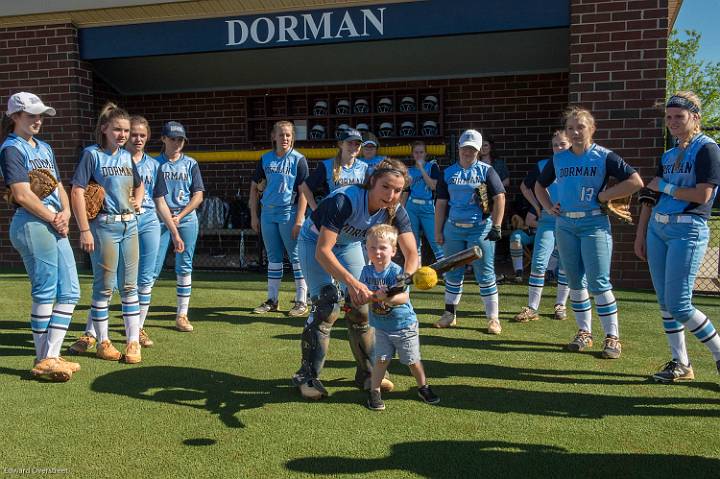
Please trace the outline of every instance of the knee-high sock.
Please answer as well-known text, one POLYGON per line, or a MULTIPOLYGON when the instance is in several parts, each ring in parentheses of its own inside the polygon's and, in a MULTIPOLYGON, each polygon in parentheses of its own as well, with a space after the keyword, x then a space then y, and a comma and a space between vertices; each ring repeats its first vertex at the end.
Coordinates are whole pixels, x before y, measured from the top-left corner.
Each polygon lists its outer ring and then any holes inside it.
POLYGON ((445 303, 447 304, 458 305, 460 301, 462 295, 463 287, 463 280, 461 279, 459 283, 453 283, 447 280, 445 282, 445 303))
POLYGON ((31 308, 31 317, 30 319, 34 345, 36 353, 36 358, 38 361, 44 359, 47 355, 48 343, 47 339, 48 329, 52 314, 53 306, 52 304, 42 304, 33 302, 31 308))
POLYGON ((566 305, 568 298, 570 292, 565 273, 562 269, 559 268, 557 278, 557 289, 556 300, 555 304, 560 304, 564 306, 566 305))
POLYGON ((669 346, 671 350, 672 358, 687 366, 689 363, 689 359, 685 340, 684 327, 682 323, 675 321, 671 315, 666 310, 661 310, 661 314, 665 333, 669 346))
POLYGON ((47 357, 59 357, 62 344, 70 324, 75 307, 75 304, 56 304, 53 309, 52 314, 48 328, 48 346, 47 357))
POLYGON ((512 261, 513 268, 514 272, 523 271, 523 248, 521 242, 510 242, 510 253, 512 261))
POLYGON ((139 341, 140 319, 140 308, 138 295, 130 295, 122 298, 122 314, 125 327, 127 342, 139 341))
POLYGON ((176 293, 177 299, 177 315, 187 315, 191 294, 192 284, 191 275, 182 275, 178 274, 177 277, 176 293))
POLYGON ((604 331, 606 335, 611 335, 619 338, 619 329, 617 304, 612 290, 608 290, 595 296, 596 309, 604 331))
POLYGON ((307 303, 307 286, 301 267, 300 263, 293 263, 292 265, 295 282, 296 290, 295 302, 307 303))
POLYGON ((484 285, 480 285, 480 293, 485 306, 486 316, 489 319, 498 319, 499 313, 499 297, 496 282, 492 281, 491 283, 484 285))
POLYGON ((151 301, 152 286, 146 285, 138 287, 139 311, 139 328, 142 329, 144 328, 144 323, 148 313, 151 301))
POLYGON ((96 335, 97 342, 101 342, 109 339, 108 328, 108 317, 109 319, 108 306, 109 298, 104 300, 92 301, 91 306, 91 312, 93 323, 93 325, 96 335))
POLYGON ((282 279, 283 273, 283 263, 268 263, 267 275, 268 281, 268 298, 274 302, 278 302, 280 284, 282 279))
POLYGON ((580 329, 590 332, 592 331, 591 316, 592 318, 592 308, 589 296, 586 289, 576 290, 570 289, 570 296, 572 307, 579 330, 580 329))
POLYGON ((685 327, 711 351, 715 361, 720 361, 720 337, 711 321, 700 311, 696 309, 689 319, 684 322, 685 327))
POLYGON ((544 280, 545 282, 544 274, 540 275, 537 275, 531 272, 528 283, 529 283, 528 300, 528 306, 532 309, 536 311, 538 310, 544 286, 544 280))

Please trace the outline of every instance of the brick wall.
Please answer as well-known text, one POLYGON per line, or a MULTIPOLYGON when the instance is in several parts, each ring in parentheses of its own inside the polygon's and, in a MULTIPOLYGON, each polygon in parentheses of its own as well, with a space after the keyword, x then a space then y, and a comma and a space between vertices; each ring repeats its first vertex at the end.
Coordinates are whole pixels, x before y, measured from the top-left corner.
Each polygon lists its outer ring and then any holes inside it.
MULTIPOLYGON (((653 176, 653 166, 662 153, 664 140, 663 111, 654 106, 665 99, 666 54, 668 21, 668 0, 637 0, 625 1, 571 0, 569 92, 570 103, 578 103, 590 108, 597 121, 596 142, 616 151, 648 181, 653 176)), ((613 257, 613 278, 626 285, 652 287, 646 263, 639 261, 633 254, 634 226, 612 224, 615 250, 613 257)))
MULTIPOLYGON (((0 28, 0 104, 5 111, 8 96, 19 91, 30 91, 40 96, 44 102, 57 109, 57 117, 46 118, 40 137, 52 145, 57 158, 63 182, 67 186, 80 150, 91 139, 93 108, 92 73, 89 64, 80 60, 77 39, 77 29, 69 24, 16 28, 0 28)), ((9 219, 11 211, 4 201, 0 207, 0 263, 4 266, 20 266, 22 262, 18 254, 12 249, 8 236, 9 219)), ((73 237, 73 245, 78 244, 73 237)))

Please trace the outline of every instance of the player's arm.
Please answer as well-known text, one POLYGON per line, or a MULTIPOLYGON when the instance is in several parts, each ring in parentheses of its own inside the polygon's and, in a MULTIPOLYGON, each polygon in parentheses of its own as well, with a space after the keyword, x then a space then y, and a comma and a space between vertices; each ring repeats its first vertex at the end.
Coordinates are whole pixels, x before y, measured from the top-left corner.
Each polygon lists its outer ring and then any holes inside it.
POLYGON ((185 248, 184 243, 174 222, 171 213, 163 195, 153 198, 158 215, 170 232, 174 246, 174 252, 179 253, 183 252, 185 248))
POLYGON ((292 231, 292 235, 293 239, 297 239, 305 219, 305 214, 307 206, 307 202, 306 198, 303 194, 299 194, 298 197, 297 211, 292 231))
POLYGON ((491 213, 491 217, 493 228, 496 229, 500 228, 502 223, 505 209, 505 189, 504 182, 493 168, 489 168, 487 178, 488 196, 493 197, 493 204, 491 213))
POLYGON ((521 184, 520 189, 523 196, 528 202, 535 210, 537 214, 536 216, 540 214, 542 209, 532 190, 526 185, 524 181, 521 184))
POLYGON ((0 166, 2 170, 2 175, 12 194, 16 203, 27 210, 35 216, 49 223, 52 223, 56 215, 46 208, 42 202, 35 193, 31 190, 29 181, 28 172, 24 164, 24 158, 18 149, 14 147, 9 147, 0 154, 0 166))
POLYGON ((251 227, 254 232, 259 233, 259 226, 258 203, 258 194, 257 183, 253 180, 251 183, 249 195, 248 205, 250 210, 251 222, 251 227))
POLYGON ((560 213, 560 203, 553 205, 547 189, 555 180, 554 160, 550 159, 540 173, 535 183, 533 190, 538 201, 544 210, 554 216, 558 216, 560 213))
POLYGON ((84 152, 74 174, 72 181, 72 186, 70 199, 74 216, 80 232, 80 246, 83 251, 90 253, 94 250, 94 239, 90 230, 89 221, 87 215, 85 196, 85 189, 87 185, 92 178, 94 160, 91 153, 84 152))
POLYGON ((406 232, 398 235, 398 244, 403 255, 404 259, 404 270, 408 275, 413 273, 419 268, 419 258, 417 250, 417 245, 413 232, 406 232))
POLYGON ((641 204, 640 215, 639 215, 634 243, 634 251, 637 257, 643 260, 647 260, 646 253, 647 255, 646 240, 646 234, 652 210, 651 206, 645 204, 641 204))
MULTIPOLYGON (((428 187, 433 191, 435 191, 437 183, 437 178, 433 178, 432 176, 428 174, 425 168, 419 168, 422 175, 423 180, 428 187)), ((436 164, 433 164, 433 167, 431 169, 431 173, 434 169, 438 168, 436 164)))
POLYGON ((347 269, 343 267, 333 252, 333 248, 337 241, 338 233, 322 226, 320 230, 315 253, 315 258, 325 271, 338 281, 347 285, 348 292, 353 303, 357 305, 365 304, 371 299, 372 295, 367 286, 354 277, 347 269))
POLYGON ((435 228, 435 236, 436 242, 440 245, 444 244, 443 228, 446 220, 448 203, 448 199, 437 199, 435 207, 435 218, 434 222, 435 228))
POLYGON ((384 303, 391 306, 395 306, 405 304, 409 302, 409 293, 407 290, 401 293, 396 294, 391 296, 386 296, 387 288, 385 287, 375 292, 375 297, 380 300, 384 303))
POLYGON ((620 156, 611 151, 606 158, 606 170, 608 175, 620 180, 618 183, 598 193, 597 200, 603 203, 616 199, 630 196, 640 190, 643 186, 643 182, 639 174, 623 160, 620 156))
POLYGON ((525 218, 525 222, 526 226, 532 228, 536 228, 538 224, 537 218, 538 220, 538 218, 535 214, 530 211, 528 211, 525 218))
POLYGON ((308 182, 303 182, 298 189, 301 194, 301 196, 305 198, 306 203, 306 207, 310 207, 311 210, 315 211, 317 208, 317 203, 315 200, 314 195, 311 190, 307 183, 308 182))
POLYGON ((183 218, 192 212, 199 207, 202 202, 204 198, 204 191, 195 191, 192 195, 190 200, 180 213, 178 213, 176 217, 178 222, 183 218))

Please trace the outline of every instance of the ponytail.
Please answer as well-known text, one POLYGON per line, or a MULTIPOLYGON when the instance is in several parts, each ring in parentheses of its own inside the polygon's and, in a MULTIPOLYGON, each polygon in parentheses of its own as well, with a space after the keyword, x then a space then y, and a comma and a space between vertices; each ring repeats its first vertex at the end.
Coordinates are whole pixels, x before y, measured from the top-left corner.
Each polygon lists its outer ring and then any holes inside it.
POLYGON ((95 130, 95 138, 98 145, 102 148, 104 148, 104 136, 102 129, 104 126, 117 119, 123 119, 130 120, 129 114, 123 109, 119 107, 113 102, 107 102, 102 109, 99 115, 95 130))
POLYGON ((2 114, 2 120, 0 124, 0 144, 2 144, 9 135, 14 132, 15 122, 11 116, 5 115, 7 114, 2 114))

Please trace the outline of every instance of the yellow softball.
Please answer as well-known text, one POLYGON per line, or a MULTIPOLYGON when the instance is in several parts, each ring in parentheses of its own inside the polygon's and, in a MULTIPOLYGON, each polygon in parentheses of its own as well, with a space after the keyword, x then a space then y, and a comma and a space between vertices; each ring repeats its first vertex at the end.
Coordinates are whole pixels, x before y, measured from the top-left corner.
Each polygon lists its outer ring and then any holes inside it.
POLYGON ((428 290, 432 288, 437 284, 438 280, 437 274, 435 270, 427 266, 423 266, 416 271, 413 276, 413 284, 420 290, 428 290))

